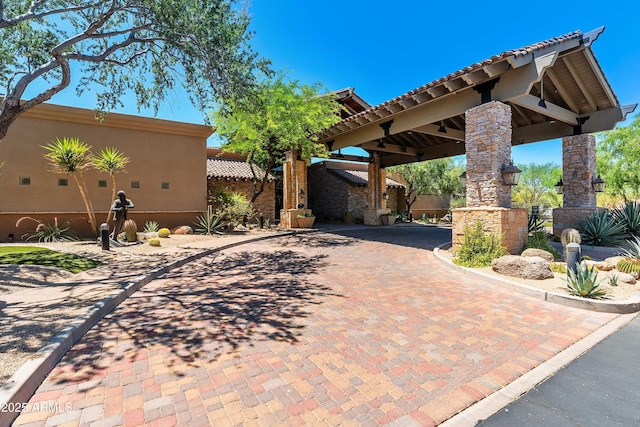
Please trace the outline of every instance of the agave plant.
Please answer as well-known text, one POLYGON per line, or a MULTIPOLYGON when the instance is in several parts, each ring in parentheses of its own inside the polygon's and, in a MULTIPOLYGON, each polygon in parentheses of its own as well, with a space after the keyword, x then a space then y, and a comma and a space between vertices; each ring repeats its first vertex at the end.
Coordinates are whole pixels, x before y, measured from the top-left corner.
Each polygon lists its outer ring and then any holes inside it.
POLYGON ((597 280, 597 269, 593 266, 584 266, 577 264, 575 269, 568 269, 566 281, 570 294, 586 298, 599 299, 605 299, 607 295, 606 291, 598 288, 602 282, 597 280))
POLYGON ((599 210, 592 213, 586 218, 577 221, 576 227, 582 238, 582 243, 587 245, 596 246, 615 246, 625 239, 625 225, 617 222, 607 210, 599 210))
POLYGON ((633 235, 640 235, 640 205, 635 201, 629 201, 623 206, 612 210, 613 218, 619 223, 623 224, 627 232, 633 235))
POLYGON ((145 224, 143 232, 148 233, 156 232, 160 229, 158 221, 151 221, 146 221, 145 224))
POLYGON ((629 249, 620 248, 621 250, 620 255, 625 257, 630 258, 640 259, 640 238, 637 236, 633 236, 633 238, 627 241, 628 246, 629 244, 629 249))
POLYGON ((195 233, 198 234, 210 235, 217 234, 222 234, 221 230, 227 225, 223 223, 221 214, 220 216, 210 211, 202 213, 204 214, 197 217, 194 223, 195 227, 195 233))

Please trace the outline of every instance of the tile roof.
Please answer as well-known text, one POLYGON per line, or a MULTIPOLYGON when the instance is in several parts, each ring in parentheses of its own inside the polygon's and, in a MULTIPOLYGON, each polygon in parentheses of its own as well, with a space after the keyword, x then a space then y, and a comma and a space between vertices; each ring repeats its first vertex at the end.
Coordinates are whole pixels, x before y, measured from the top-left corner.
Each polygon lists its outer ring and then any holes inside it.
POLYGON ((356 114, 349 116, 331 127, 335 128, 344 123, 356 120, 375 111, 392 105, 423 92, 430 88, 438 86, 469 73, 487 66, 504 60, 510 57, 520 57, 531 54, 537 51, 575 39, 582 38, 584 34, 579 30, 568 34, 556 37, 514 50, 509 50, 464 68, 412 90, 404 94, 356 114))
MULTIPOLYGON (((252 172, 251 167, 246 161, 231 159, 208 157, 207 160, 207 179, 214 178, 222 179, 253 180, 254 176, 252 172)), ((262 177, 264 173, 261 169, 256 166, 253 166, 257 176, 262 177)), ((268 180, 271 181, 276 178, 269 173, 268 180)))
MULTIPOLYGON (((359 170, 337 169, 326 169, 329 171, 358 186, 368 186, 368 172, 359 170)), ((403 188, 405 186, 389 178, 386 178, 386 186, 392 188, 403 188)))

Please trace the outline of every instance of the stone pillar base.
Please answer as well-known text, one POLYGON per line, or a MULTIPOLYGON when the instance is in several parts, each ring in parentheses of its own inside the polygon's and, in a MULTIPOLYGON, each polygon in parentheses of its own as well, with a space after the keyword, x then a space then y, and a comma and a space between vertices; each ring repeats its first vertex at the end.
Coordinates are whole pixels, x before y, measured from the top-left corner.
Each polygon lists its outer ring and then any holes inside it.
POLYGON ((482 221, 484 232, 496 233, 502 235, 502 242, 509 253, 514 254, 519 253, 526 242, 528 234, 528 211, 525 209, 518 209, 494 207, 470 207, 453 209, 452 214, 452 251, 457 251, 460 246, 464 241, 464 230, 466 226, 470 227, 474 227, 477 221, 482 221))
POLYGON ((380 216, 387 213, 390 213, 390 209, 364 209, 364 225, 382 225, 382 221, 380 216))
POLYGON ((588 217, 591 213, 604 208, 590 207, 565 207, 563 208, 559 208, 553 209, 553 232, 554 236, 559 238, 561 235, 563 230, 569 228, 575 228, 577 221, 588 217))
POLYGON ((297 223, 297 219, 298 215, 312 215, 312 211, 309 209, 287 209, 289 210, 282 209, 280 216, 280 228, 289 229, 295 228, 299 228, 297 223))

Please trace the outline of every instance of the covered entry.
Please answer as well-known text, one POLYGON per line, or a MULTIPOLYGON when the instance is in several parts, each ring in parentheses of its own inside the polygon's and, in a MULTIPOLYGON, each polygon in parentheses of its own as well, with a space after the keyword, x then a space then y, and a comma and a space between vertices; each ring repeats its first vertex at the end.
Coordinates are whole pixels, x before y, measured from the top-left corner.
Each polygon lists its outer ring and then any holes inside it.
MULTIPOLYGON (((564 209, 554 213, 563 225, 569 208, 572 219, 595 209, 595 192, 591 183, 595 178, 595 138, 592 133, 611 129, 635 109, 635 105, 621 107, 590 47, 604 31, 602 27, 587 33, 578 31, 515 50, 510 50, 455 72, 379 105, 348 116, 325 132, 320 140, 332 150, 359 146, 369 152, 369 203, 365 217, 366 224, 379 224, 381 214, 386 212, 382 186, 374 184, 384 182, 386 166, 467 154, 466 189, 467 207, 454 210, 454 248, 463 236, 464 226, 481 218, 489 230, 503 234, 509 251, 520 250, 527 236, 527 211, 511 208, 511 187, 503 181, 502 171, 511 161, 511 146, 558 138, 563 138, 564 209)), ((302 183, 285 182, 285 186, 307 187, 302 183)))

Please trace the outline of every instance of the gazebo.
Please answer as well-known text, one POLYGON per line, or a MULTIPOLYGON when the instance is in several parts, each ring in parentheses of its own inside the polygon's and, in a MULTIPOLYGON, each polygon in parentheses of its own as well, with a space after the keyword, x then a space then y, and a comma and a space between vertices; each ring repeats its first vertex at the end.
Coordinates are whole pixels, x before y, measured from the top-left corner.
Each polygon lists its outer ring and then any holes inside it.
MULTIPOLYGON (((578 31, 503 53, 467 67, 378 105, 348 116, 324 132, 320 140, 332 151, 348 147, 361 147, 369 153, 369 202, 365 217, 365 224, 380 225, 380 216, 388 212, 383 195, 387 166, 466 154, 466 191, 467 207, 453 210, 453 243, 455 249, 464 234, 464 227, 481 220, 489 231, 500 233, 509 251, 518 251, 524 243, 527 235, 527 211, 511 208, 511 184, 505 176, 510 164, 512 146, 559 138, 563 140, 563 208, 554 210, 554 232, 560 232, 573 219, 585 216, 596 208, 595 175, 595 132, 610 130, 638 105, 621 106, 594 55, 592 45, 604 31, 602 27, 586 33, 578 31)), ((306 193, 306 163, 294 153, 288 153, 284 175, 285 203, 281 218, 297 214, 298 207, 304 205, 297 195, 306 193)))

